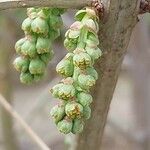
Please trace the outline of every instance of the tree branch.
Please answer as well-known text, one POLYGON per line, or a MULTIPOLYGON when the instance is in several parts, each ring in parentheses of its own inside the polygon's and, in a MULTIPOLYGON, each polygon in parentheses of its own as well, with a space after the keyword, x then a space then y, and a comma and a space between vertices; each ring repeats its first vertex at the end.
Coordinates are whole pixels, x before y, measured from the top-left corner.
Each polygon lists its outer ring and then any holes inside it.
MULTIPOLYGON (((138 9, 139 7, 138 0, 111 0, 109 7, 109 13, 107 19, 103 24, 100 24, 100 33, 99 37, 100 37, 101 48, 104 54, 101 60, 97 62, 96 66, 99 76, 100 76, 96 86, 93 90, 93 94, 94 100, 92 106, 92 115, 91 119, 86 122, 85 128, 83 133, 79 135, 77 142, 78 144, 75 150, 99 150, 101 146, 102 137, 110 105, 118 77, 120 71, 121 65, 127 50, 127 48, 133 28, 137 22, 138 9)), ((104 0, 105 2, 108 0, 104 0)))
POLYGON ((13 8, 32 7, 32 6, 36 7, 34 6, 41 7, 49 7, 66 8, 81 8, 87 6, 91 6, 92 2, 92 0, 0 0, 0 10, 3 10, 13 8))

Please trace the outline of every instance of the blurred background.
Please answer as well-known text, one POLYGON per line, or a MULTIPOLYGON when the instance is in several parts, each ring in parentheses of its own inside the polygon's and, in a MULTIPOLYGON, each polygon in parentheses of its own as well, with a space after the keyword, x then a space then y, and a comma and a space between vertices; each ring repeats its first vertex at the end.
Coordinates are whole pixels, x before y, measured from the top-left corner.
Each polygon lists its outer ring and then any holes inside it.
MULTIPOLYGON (((128 150, 150 150, 150 99, 150 44, 150 17, 146 15, 139 18, 139 22, 134 30, 128 49, 128 53, 125 58, 114 95, 111 105, 108 119, 103 140, 103 150, 121 150, 119 149, 128 150)), ((50 63, 47 69, 47 75, 45 79, 39 83, 31 86, 22 85, 19 80, 19 75, 13 67, 12 62, 16 56, 14 48, 15 42, 19 39, 24 36, 21 26, 22 21, 26 18, 26 9, 18 9, 16 10, 10 10, 0 12, 0 92, 29 125, 41 138, 46 144, 50 146, 52 150, 65 150, 67 146, 71 143, 70 137, 65 137, 57 131, 57 130, 49 115, 50 109, 58 102, 54 99, 53 99, 49 93, 49 89, 60 80, 60 76, 56 75, 55 68, 56 64, 64 57, 67 51, 63 47, 62 40, 66 30, 73 22, 73 18, 74 12, 66 13, 63 17, 65 27, 62 31, 62 36, 54 43, 55 57, 50 63)), ((15 120, 0 106, 0 150, 40 150, 39 148, 17 121, 15 120)))

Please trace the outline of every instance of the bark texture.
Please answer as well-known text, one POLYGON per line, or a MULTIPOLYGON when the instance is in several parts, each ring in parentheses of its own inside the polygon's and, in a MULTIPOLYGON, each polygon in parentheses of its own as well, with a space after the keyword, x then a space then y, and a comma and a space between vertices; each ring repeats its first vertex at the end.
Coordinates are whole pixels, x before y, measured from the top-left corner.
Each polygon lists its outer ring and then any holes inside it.
POLYGON ((126 53, 127 47, 128 46, 131 34, 134 27, 137 22, 137 17, 139 5, 138 0, 111 0, 109 6, 107 17, 104 22, 100 24, 100 46, 104 54, 102 58, 96 65, 97 70, 100 76, 95 88, 94 87, 93 92, 94 101, 92 105, 92 115, 91 119, 87 121, 84 131, 77 139, 77 145, 76 150, 99 150, 101 146, 102 137, 107 118, 108 112, 118 77, 123 59, 126 53))
POLYGON ((14 8, 29 7, 36 6, 41 7, 45 7, 43 6, 48 7, 69 8, 81 8, 86 6, 90 6, 92 2, 92 0, 0 0, 0 10, 6 10, 4 9, 14 8))

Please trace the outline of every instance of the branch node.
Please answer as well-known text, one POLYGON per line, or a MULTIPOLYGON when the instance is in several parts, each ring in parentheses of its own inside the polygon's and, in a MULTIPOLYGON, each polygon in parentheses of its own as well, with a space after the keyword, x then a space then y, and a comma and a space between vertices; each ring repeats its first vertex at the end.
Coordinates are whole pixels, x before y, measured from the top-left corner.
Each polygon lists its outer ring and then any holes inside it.
POLYGON ((140 5, 140 9, 139 14, 143 14, 148 12, 149 14, 150 12, 150 1, 148 0, 141 0, 140 5))
POLYGON ((99 0, 93 0, 92 3, 92 8, 93 6, 99 16, 101 19, 104 15, 104 7, 103 3, 99 0))

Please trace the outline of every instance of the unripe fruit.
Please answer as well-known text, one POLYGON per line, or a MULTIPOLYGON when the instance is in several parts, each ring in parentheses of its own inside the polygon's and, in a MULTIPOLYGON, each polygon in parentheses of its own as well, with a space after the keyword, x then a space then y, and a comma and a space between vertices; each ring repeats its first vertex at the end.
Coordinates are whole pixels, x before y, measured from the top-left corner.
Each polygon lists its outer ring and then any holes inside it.
POLYGON ((90 56, 86 53, 85 52, 75 51, 75 56, 74 54, 73 61, 74 65, 78 67, 82 70, 87 68, 88 67, 92 65, 92 61, 90 56))
POLYGON ((31 31, 31 27, 32 19, 28 18, 27 18, 23 21, 22 26, 22 30, 29 32, 31 31))
POLYGON ((63 120, 59 122, 58 121, 57 127, 59 131, 65 134, 67 134, 71 132, 72 128, 73 125, 72 120, 71 120, 67 118, 63 120))
POLYGON ((93 99, 91 95, 87 93, 81 92, 82 93, 78 93, 77 96, 77 102, 81 104, 83 107, 88 106, 92 103, 93 99))
POLYGON ((32 58, 36 56, 37 52, 36 51, 36 46, 34 42, 31 42, 28 40, 27 39, 21 47, 21 52, 24 56, 28 56, 32 58))
POLYGON ((91 114, 91 108, 89 106, 85 106, 87 107, 84 107, 83 111, 83 115, 84 119, 88 120, 89 118, 90 120, 91 114))
POLYGON ((20 79, 21 83, 27 84, 31 84, 32 83, 34 79, 33 80, 33 75, 28 72, 24 73, 22 72, 20 76, 20 79))
POLYGON ((78 134, 82 132, 84 127, 84 122, 80 119, 74 119, 73 123, 72 132, 74 134, 78 134))
POLYGON ((33 59, 32 59, 29 66, 29 70, 31 74, 43 74, 45 71, 45 67, 46 67, 44 62, 37 58, 33 59))
POLYGON ((52 45, 50 39, 42 37, 38 37, 36 47, 38 55, 39 54, 48 53, 49 52, 52 45))
POLYGON ((16 70, 20 72, 26 72, 28 70, 29 64, 30 63, 29 59, 21 57, 17 57, 14 61, 14 63, 13 63, 16 70))
POLYGON ((18 40, 15 45, 15 49, 18 54, 22 53, 21 52, 21 48, 24 43, 26 40, 26 38, 21 38, 23 39, 18 40))
POLYGON ((83 114, 83 109, 82 105, 76 102, 72 101, 73 102, 68 102, 65 107, 65 111, 68 117, 72 119, 79 118, 81 118, 83 114))
POLYGON ((90 75, 80 74, 78 78, 78 82, 79 86, 83 89, 88 90, 93 86, 95 85, 96 81, 93 76, 90 75))
POLYGON ((49 30, 49 25, 48 27, 47 21, 39 17, 35 19, 34 19, 31 25, 31 28, 34 33, 47 35, 49 30))
POLYGON ((64 118, 65 114, 65 105, 57 105, 52 108, 50 113, 53 119, 56 124, 64 118))

